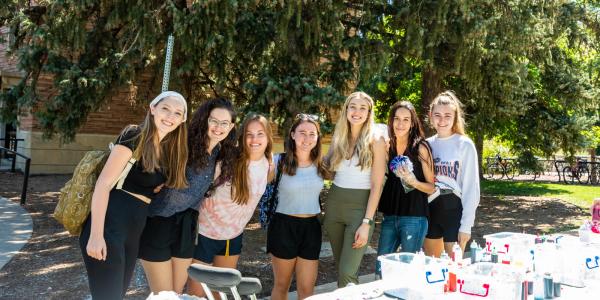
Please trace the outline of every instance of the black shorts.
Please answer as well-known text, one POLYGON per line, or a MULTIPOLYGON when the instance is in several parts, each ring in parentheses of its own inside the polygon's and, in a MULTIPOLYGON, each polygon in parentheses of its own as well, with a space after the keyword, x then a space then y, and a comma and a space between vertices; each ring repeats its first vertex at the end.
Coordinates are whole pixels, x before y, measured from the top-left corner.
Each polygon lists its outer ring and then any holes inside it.
POLYGON ((267 242, 267 252, 278 258, 285 259, 292 259, 298 257, 309 260, 318 260, 321 248, 322 234, 321 225, 317 217, 302 218, 278 213, 276 213, 268 227, 267 242))
POLYGON ((462 203, 460 198, 451 192, 450 194, 441 195, 439 196, 429 204, 428 232, 426 237, 430 239, 436 239, 443 238, 444 242, 458 242, 458 233, 462 216, 462 203))
POLYGON ((140 239, 140 244, 138 254, 138 258, 152 262, 162 262, 167 261, 173 257, 180 258, 192 258, 195 246, 195 242, 198 214, 196 210, 190 208, 184 211, 169 217, 156 216, 147 218, 146 225, 140 239))
POLYGON ((215 256, 229 256, 240 255, 242 248, 243 234, 229 240, 217 240, 198 234, 198 243, 195 249, 193 258, 207 264, 212 264, 215 256))

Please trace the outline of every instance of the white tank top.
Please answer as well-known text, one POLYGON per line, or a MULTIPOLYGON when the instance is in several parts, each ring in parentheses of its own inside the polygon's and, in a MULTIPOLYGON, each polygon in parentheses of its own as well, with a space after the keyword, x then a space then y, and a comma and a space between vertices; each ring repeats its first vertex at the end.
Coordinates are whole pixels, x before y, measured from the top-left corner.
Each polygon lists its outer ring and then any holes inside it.
POLYGON ((371 167, 365 168, 362 171, 360 166, 358 166, 358 156, 354 155, 350 160, 345 159, 341 161, 337 168, 333 182, 337 186, 342 188, 353 189, 371 189, 371 167))

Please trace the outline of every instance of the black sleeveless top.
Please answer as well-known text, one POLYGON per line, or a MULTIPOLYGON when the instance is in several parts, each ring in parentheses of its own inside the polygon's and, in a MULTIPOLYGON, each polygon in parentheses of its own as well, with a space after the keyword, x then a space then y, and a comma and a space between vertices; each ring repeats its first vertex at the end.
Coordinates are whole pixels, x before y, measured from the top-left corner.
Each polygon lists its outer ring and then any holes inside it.
MULTIPOLYGON (((378 207, 378 210, 385 215, 407 216, 428 217, 429 213, 428 205, 427 194, 417 189, 415 189, 407 193, 404 190, 400 178, 390 171, 388 166, 386 174, 387 179, 385 183, 378 207)), ((425 178, 421 162, 419 159, 412 160, 413 166, 413 172, 418 181, 425 182, 425 178)), ((389 152, 390 160, 393 158, 390 150, 389 152)), ((404 155, 408 154, 406 150, 404 155)))
MULTIPOLYGON (((145 172, 141 161, 137 161, 132 167, 124 181, 122 189, 129 192, 145 196, 152 199, 155 197, 154 189, 161 184, 165 183, 166 179, 162 172, 158 171, 151 173, 145 172)), ((124 146, 128 148, 132 151, 134 151, 137 144, 138 137, 141 129, 137 126, 129 126, 117 139, 116 144, 124 146)))

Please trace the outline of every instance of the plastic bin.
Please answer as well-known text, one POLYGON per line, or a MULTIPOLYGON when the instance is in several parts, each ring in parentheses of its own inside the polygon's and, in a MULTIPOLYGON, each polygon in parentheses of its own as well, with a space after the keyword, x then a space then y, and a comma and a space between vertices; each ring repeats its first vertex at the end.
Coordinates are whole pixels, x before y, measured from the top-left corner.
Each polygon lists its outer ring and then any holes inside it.
POLYGON ((469 299, 483 298, 494 299, 520 299, 521 295, 522 284, 525 275, 519 269, 506 265, 494 263, 480 262, 462 269, 458 276, 457 281, 458 291, 464 298, 469 299))
POLYGON ((508 254, 513 253, 518 251, 522 251, 527 252, 532 249, 535 244, 535 240, 536 236, 528 234, 508 232, 501 232, 483 236, 486 240, 485 250, 489 255, 493 250, 495 248, 498 254, 508 254))
POLYGON ((570 286, 577 287, 586 287, 585 280, 600 280, 600 245, 594 244, 585 244, 580 242, 578 238, 569 236, 564 236, 557 244, 550 244, 546 243, 536 245, 534 252, 535 270, 541 273, 548 272, 553 274, 557 281, 570 286))
POLYGON ((401 282, 403 286, 409 286, 417 290, 429 293, 443 293, 443 287, 448 278, 448 265, 442 260, 415 254, 402 252, 384 255, 377 257, 381 264, 382 280, 392 280, 397 282, 401 282))

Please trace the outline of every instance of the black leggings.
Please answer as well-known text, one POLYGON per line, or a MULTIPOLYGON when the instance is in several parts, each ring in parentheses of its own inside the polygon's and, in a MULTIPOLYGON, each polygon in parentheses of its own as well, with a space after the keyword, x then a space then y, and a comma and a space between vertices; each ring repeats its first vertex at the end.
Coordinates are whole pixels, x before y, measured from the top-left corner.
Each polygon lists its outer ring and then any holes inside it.
POLYGON ((123 299, 132 277, 136 262, 140 237, 144 227, 148 213, 148 204, 122 191, 113 189, 110 193, 104 227, 104 236, 107 247, 107 256, 105 262, 95 259, 87 255, 86 247, 89 239, 91 227, 91 216, 87 219, 79 239, 81 251, 88 275, 89 287, 93 299, 123 299))

